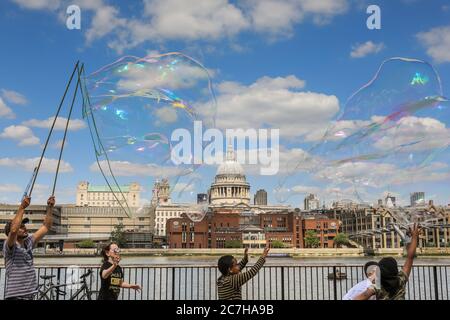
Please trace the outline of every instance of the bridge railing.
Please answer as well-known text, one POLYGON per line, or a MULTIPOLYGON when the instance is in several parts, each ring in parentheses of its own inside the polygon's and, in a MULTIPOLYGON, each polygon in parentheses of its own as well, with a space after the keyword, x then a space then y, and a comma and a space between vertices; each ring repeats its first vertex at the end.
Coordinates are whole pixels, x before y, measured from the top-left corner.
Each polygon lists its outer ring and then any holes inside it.
MULTIPOLYGON (((242 287, 243 299, 264 300, 340 300, 351 287, 364 279, 363 265, 349 265, 273 266, 269 265, 262 268, 256 276, 242 287)), ((123 266, 125 282, 140 284, 143 289, 139 292, 122 288, 119 299, 128 300, 212 300, 217 299, 217 289, 216 282, 220 274, 215 266, 190 266, 157 265, 153 266, 123 266)), ((414 266, 407 285, 406 299, 415 300, 450 300, 450 265, 425 265, 423 266, 414 266)), ((67 266, 48 266, 35 268, 39 283, 43 281, 39 276, 48 275, 54 275, 53 281, 60 284, 69 283, 71 271, 67 266)), ((80 275, 90 268, 94 271, 88 280, 91 290, 98 291, 100 287, 99 266, 79 266, 80 275)), ((5 271, 4 267, 0 267, 0 299, 4 299, 5 271)), ((67 300, 76 288, 67 287, 67 294, 58 298, 67 300)))

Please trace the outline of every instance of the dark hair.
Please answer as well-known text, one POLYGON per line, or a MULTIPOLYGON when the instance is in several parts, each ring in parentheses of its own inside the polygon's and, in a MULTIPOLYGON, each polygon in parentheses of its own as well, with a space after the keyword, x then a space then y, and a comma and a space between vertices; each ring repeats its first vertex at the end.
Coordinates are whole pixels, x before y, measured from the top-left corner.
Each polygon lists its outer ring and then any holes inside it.
POLYGON ((109 258, 106 253, 107 252, 110 250, 111 245, 115 244, 116 245, 118 244, 115 242, 110 242, 109 244, 105 245, 102 249, 101 253, 102 257, 102 263, 108 262, 109 258))
POLYGON ((381 277, 381 284, 382 288, 388 292, 390 296, 393 296, 399 289, 398 267, 397 262, 393 257, 387 257, 380 260, 378 264, 380 269, 381 277))
POLYGON ((236 259, 231 255, 227 255, 223 256, 219 259, 218 264, 219 271, 225 276, 229 274, 229 269, 232 267, 234 259, 236 259))
POLYGON ((378 266, 378 263, 375 261, 371 261, 367 262, 364 266, 364 274, 367 276, 365 277, 369 276, 367 274, 367 269, 371 266, 376 265, 374 266, 378 266))

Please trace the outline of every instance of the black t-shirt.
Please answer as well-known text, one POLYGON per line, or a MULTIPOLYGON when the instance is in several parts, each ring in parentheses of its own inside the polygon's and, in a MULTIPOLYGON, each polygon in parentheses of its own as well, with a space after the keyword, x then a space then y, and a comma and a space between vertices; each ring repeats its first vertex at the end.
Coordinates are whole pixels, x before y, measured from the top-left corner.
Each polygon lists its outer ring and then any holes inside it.
POLYGON ((122 268, 118 265, 110 276, 105 279, 102 276, 102 272, 107 269, 108 269, 113 265, 109 262, 104 262, 100 269, 101 286, 98 297, 98 300, 117 300, 120 292, 120 288, 123 277, 123 273, 122 268))

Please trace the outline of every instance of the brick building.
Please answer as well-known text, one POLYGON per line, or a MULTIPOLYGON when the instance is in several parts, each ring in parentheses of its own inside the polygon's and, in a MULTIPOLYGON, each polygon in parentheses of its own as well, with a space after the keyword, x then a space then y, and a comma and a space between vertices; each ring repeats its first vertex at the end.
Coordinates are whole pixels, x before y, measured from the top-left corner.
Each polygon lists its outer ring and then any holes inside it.
POLYGON ((304 215, 292 211, 256 214, 251 212, 240 212, 236 210, 224 209, 211 211, 199 222, 193 221, 185 214, 178 218, 169 219, 166 226, 168 238, 168 244, 170 248, 225 248, 230 241, 239 241, 244 247, 261 248, 267 244, 272 245, 274 241, 282 242, 285 247, 293 247, 302 248, 306 247, 304 237, 308 230, 313 230, 319 238, 319 247, 324 248, 333 247, 333 241, 339 230, 339 220, 320 215, 304 215))

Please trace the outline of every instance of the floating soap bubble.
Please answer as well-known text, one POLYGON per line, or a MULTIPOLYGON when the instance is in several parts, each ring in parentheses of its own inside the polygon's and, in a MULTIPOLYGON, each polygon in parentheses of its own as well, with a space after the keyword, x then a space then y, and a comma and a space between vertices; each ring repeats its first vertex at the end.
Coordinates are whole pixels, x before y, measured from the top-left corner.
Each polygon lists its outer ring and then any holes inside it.
MULTIPOLYGON (((327 129, 322 139, 306 150, 310 157, 315 161, 316 165, 308 171, 311 176, 325 183, 327 189, 348 190, 360 202, 373 203, 373 199, 386 190, 406 194, 425 181, 430 181, 430 175, 438 180, 439 173, 448 173, 450 135, 449 122, 450 122, 449 101, 444 97, 440 77, 434 68, 426 62, 420 60, 401 58, 391 58, 383 62, 373 78, 366 84, 350 96, 340 113, 327 129)), ((296 166, 304 165, 303 161, 296 166)))
MULTIPOLYGON (((158 55, 152 55, 142 58, 127 56, 116 61, 83 78, 84 108, 84 117, 88 119, 100 169, 107 175, 109 185, 119 185, 124 178, 118 177, 139 177, 147 180, 169 178, 171 189, 175 188, 179 179, 191 175, 198 167, 192 159, 192 149, 174 153, 174 146, 184 139, 172 136, 175 130, 184 129, 193 137, 194 121, 201 121, 204 128, 213 127, 215 123, 216 105, 210 74, 204 66, 192 58, 177 52, 158 55)), ((123 198, 122 194, 117 194, 117 198, 123 198)))

